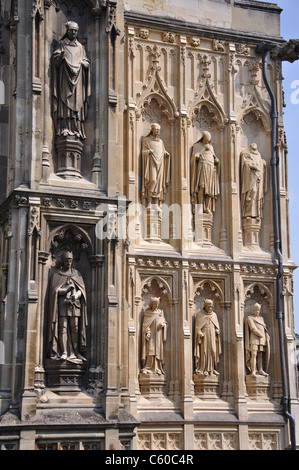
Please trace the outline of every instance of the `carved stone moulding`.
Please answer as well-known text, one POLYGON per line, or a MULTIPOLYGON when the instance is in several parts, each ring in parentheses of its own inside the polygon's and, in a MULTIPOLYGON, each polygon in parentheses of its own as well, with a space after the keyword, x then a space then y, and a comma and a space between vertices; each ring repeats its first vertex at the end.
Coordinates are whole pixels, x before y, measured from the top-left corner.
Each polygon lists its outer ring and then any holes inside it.
POLYGON ((145 230, 144 239, 149 242, 162 242, 161 237, 161 232, 162 212, 156 203, 147 208, 144 215, 144 226, 145 230))
POLYGON ((258 400, 269 399, 270 382, 270 378, 260 375, 247 375, 245 381, 246 379, 246 387, 247 393, 249 398, 257 401, 258 400))
POLYGON ((139 382, 141 394, 146 398, 151 400, 158 399, 164 396, 164 391, 166 383, 166 380, 164 376, 160 376, 152 374, 148 374, 140 373, 139 376, 139 382))
POLYGON ((257 220, 253 218, 247 219, 243 218, 243 228, 244 246, 249 247, 255 248, 259 248, 259 242, 261 226, 261 220, 257 220))
POLYGON ((211 242, 212 237, 213 217, 213 215, 208 214, 200 212, 199 212, 195 214, 195 242, 205 247, 209 247, 212 246, 212 240, 211 242))
POLYGON ((65 179, 82 178, 81 173, 81 159, 83 148, 83 143, 79 139, 67 137, 62 137, 57 139, 56 146, 58 157, 57 175, 65 179))
POLYGON ((72 363, 68 361, 57 361, 50 359, 45 361, 45 369, 47 377, 47 387, 52 391, 60 395, 76 395, 80 393, 84 385, 84 378, 86 371, 86 364, 72 363))
POLYGON ((218 398, 219 376, 213 375, 209 375, 207 376, 203 375, 199 375, 195 373, 193 376, 194 386, 195 395, 199 398, 204 400, 208 400, 218 398))

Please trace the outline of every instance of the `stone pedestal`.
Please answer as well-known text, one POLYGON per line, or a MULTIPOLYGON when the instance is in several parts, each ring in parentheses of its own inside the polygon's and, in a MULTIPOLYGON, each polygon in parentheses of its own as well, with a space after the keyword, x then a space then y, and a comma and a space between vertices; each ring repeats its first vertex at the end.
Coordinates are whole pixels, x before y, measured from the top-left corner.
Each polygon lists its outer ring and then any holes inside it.
POLYGON ((215 375, 199 375, 195 373, 193 376, 195 395, 200 398, 204 400, 214 399, 218 397, 219 380, 219 376, 215 375))
POLYGON ((243 218, 243 242, 244 246, 245 246, 252 249, 260 249, 260 245, 259 241, 260 237, 261 221, 260 219, 252 218, 243 218))
POLYGON ((56 142, 56 146, 58 158, 57 167, 57 175, 65 179, 77 179, 82 178, 81 173, 81 158, 83 149, 83 145, 82 141, 78 138, 74 136, 66 136, 64 137, 58 137, 56 142))
POLYGON ((195 242, 203 246, 208 246, 207 247, 212 245, 212 236, 213 218, 212 214, 203 213, 200 209, 194 214, 195 226, 195 242))
POLYGON ((151 399, 159 398, 163 397, 165 388, 166 382, 165 376, 163 375, 148 374, 140 373, 139 376, 139 381, 141 394, 146 398, 151 399))
POLYGON ((144 213, 144 239, 149 242, 161 242, 161 232, 162 212, 161 208, 156 204, 152 204, 146 208, 146 210, 144 213))
POLYGON ((270 380, 269 376, 257 375, 251 375, 253 374, 246 376, 246 388, 248 396, 249 397, 256 400, 261 399, 268 399, 269 397, 270 384, 270 380))
POLYGON ((46 381, 47 387, 52 391, 60 395, 66 394, 67 395, 73 394, 75 395, 82 391, 84 384, 84 377, 87 367, 86 362, 82 363, 73 363, 69 361, 63 361, 50 359, 45 362, 46 381))

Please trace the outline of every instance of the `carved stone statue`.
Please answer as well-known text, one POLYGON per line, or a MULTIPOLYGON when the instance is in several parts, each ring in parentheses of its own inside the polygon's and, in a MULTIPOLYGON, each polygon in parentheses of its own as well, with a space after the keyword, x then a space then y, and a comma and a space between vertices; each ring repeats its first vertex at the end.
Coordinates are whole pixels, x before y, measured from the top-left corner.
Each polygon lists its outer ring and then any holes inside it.
POLYGON ((83 124, 85 120, 87 112, 87 101, 90 94, 90 80, 89 75, 90 67, 90 63, 86 55, 84 46, 78 41, 77 37, 79 28, 76 22, 69 22, 66 25, 67 31, 60 41, 52 56, 53 60, 54 70, 53 97, 53 113, 56 130, 56 134, 60 136, 75 135, 82 139, 86 138, 83 124))
POLYGON ((217 367, 221 352, 221 348, 220 329, 217 315, 213 310, 213 301, 209 299, 205 299, 203 309, 197 312, 195 322, 195 343, 194 347, 195 365, 195 373, 204 376, 218 376, 219 374, 217 367))
POLYGON ((160 299, 156 297, 151 297, 150 302, 144 313, 142 328, 142 368, 141 373, 146 374, 164 375, 163 364, 163 342, 166 341, 167 325, 164 315, 163 310, 158 308, 160 299))
POLYGON ((142 179, 141 202, 146 206, 153 204, 161 205, 163 203, 166 189, 170 182, 170 155, 166 150, 163 141, 160 137, 160 125, 155 123, 151 125, 151 130, 148 136, 143 138, 142 147, 142 179))
POLYGON ((242 151, 240 156, 241 158, 241 182, 242 186, 241 191, 241 198, 242 218, 254 218, 258 220, 262 219, 263 215, 263 200, 266 187, 266 162, 262 158, 257 148, 257 144, 252 143, 249 148, 242 151))
POLYGON ((257 375, 268 376, 264 369, 268 370, 270 354, 270 336, 269 334, 263 318, 260 314, 261 306, 259 303, 255 303, 253 307, 253 315, 247 316, 245 323, 245 338, 246 360, 246 365, 253 376, 257 375))
POLYGON ((86 347, 87 308, 86 297, 86 291, 84 281, 80 273, 73 268, 73 254, 67 251, 62 254, 62 267, 54 272, 50 278, 49 293, 49 343, 48 345, 50 357, 54 359, 66 360, 77 363, 81 363, 86 359, 80 354, 86 347))
POLYGON ((191 164, 191 195, 193 207, 193 211, 195 212, 195 205, 198 204, 203 206, 203 213, 212 214, 215 212, 215 203, 220 192, 219 183, 220 166, 218 157, 215 154, 214 149, 211 143, 211 134, 205 130, 199 141, 194 144, 192 149, 191 164))
POLYGON ((67 22, 66 25, 67 30, 52 55, 52 113, 55 127, 58 156, 58 168, 57 172, 62 176, 79 176, 81 168, 81 156, 83 148, 83 141, 86 137, 84 129, 84 124, 87 114, 88 99, 91 95, 90 80, 90 63, 86 55, 85 48, 77 39, 79 26, 74 22, 67 22))

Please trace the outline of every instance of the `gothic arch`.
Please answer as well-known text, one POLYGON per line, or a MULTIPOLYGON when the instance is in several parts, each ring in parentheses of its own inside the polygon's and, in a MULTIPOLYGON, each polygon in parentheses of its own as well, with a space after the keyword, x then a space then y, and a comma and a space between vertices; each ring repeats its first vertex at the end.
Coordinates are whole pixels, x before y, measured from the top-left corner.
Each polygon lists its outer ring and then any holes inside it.
POLYGON ((224 125, 226 120, 225 113, 222 107, 214 94, 211 86, 208 79, 207 79, 204 84, 196 95, 196 99, 191 104, 189 108, 189 114, 191 121, 193 125, 197 118, 200 114, 203 109, 206 108, 210 116, 211 122, 215 122, 220 129, 224 125))
POLYGON ((246 116, 249 116, 250 114, 255 117, 256 121, 260 120, 263 127, 267 133, 271 133, 271 128, 272 126, 270 117, 269 112, 256 88, 254 86, 254 90, 249 94, 247 96, 244 100, 243 105, 243 111, 240 117, 240 121, 242 124, 246 120, 246 116))
POLYGON ((198 295, 202 295, 207 286, 209 290, 210 290, 214 297, 218 299, 220 302, 224 300, 224 295, 222 290, 219 285, 215 281, 208 279, 204 279, 206 280, 202 280, 196 284, 195 283, 194 292, 194 298, 198 295))
POLYGON ((156 49, 151 51, 152 57, 152 66, 148 78, 148 83, 144 87, 144 91, 137 96, 136 111, 136 119, 139 120, 142 114, 144 115, 146 104, 150 107, 153 100, 156 100, 161 110, 162 115, 165 115, 170 122, 175 120, 179 115, 179 113, 172 98, 168 95, 167 89, 159 71, 160 70, 159 63, 160 52, 156 49))
POLYGON ((143 295, 148 294, 155 283, 156 283, 156 287, 160 289, 162 294, 166 295, 169 299, 171 295, 171 289, 168 283, 161 277, 156 275, 152 275, 143 281, 141 288, 141 291, 143 295))
POLYGON ((63 251, 68 250, 72 251, 74 255, 75 259, 79 259, 82 252, 87 252, 89 256, 92 252, 92 242, 88 234, 80 227, 70 224, 66 224, 55 228, 51 233, 48 242, 52 256, 58 261, 60 255, 63 251))
POLYGON ((271 292, 269 288, 260 282, 255 282, 245 287, 244 292, 244 298, 245 300, 253 298, 254 294, 258 292, 259 296, 269 303, 271 305, 273 301, 273 297, 271 292))

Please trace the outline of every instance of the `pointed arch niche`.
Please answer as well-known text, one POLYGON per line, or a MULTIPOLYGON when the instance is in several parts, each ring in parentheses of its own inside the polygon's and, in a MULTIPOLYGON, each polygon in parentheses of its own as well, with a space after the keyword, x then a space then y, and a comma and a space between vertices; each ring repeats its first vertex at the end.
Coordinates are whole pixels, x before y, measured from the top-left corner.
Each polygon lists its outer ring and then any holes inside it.
POLYGON ((225 129, 226 119, 224 111, 214 94, 208 79, 197 94, 196 99, 190 104, 188 112, 189 118, 189 128, 188 143, 189 159, 191 158, 193 145, 201 138, 204 131, 208 131, 211 135, 211 141, 216 155, 220 161, 220 194, 217 199, 215 212, 213 216, 213 223, 211 241, 214 246, 220 246, 219 227, 223 228, 224 214, 224 201, 221 192, 221 181, 225 181, 225 176, 226 168, 224 158, 227 153, 225 139, 225 129))
POLYGON ((166 386, 163 393, 169 398, 175 401, 178 390, 176 390, 179 363, 178 352, 179 347, 177 334, 178 328, 177 321, 177 306, 171 295, 171 278, 161 276, 154 274, 143 279, 141 286, 141 302, 138 317, 138 352, 138 370, 141 371, 142 331, 142 326, 144 311, 148 305, 151 297, 158 297, 160 300, 159 307, 164 313, 165 319, 167 323, 167 336, 164 345, 164 363, 163 368, 165 372, 166 386))
MULTIPOLYGON (((280 361, 279 352, 279 346, 278 329, 276 324, 275 311, 275 305, 273 295, 273 286, 270 284, 265 284, 262 282, 256 281, 258 282, 248 283, 244 283, 244 329, 246 323, 246 319, 249 315, 253 315, 253 305, 258 302, 261 306, 260 314, 264 319, 266 325, 270 336, 270 354, 269 369, 268 371, 270 379, 270 392, 269 394, 271 398, 279 400, 280 361)), ((250 373, 245 365, 246 374, 250 373)), ((246 355, 244 349, 244 361, 246 361, 246 355)), ((245 337, 245 330, 244 331, 244 339, 245 337)))
MULTIPOLYGON (((195 323, 196 313, 204 308, 204 301, 208 299, 213 301, 213 311, 216 312, 220 328, 221 350, 220 360, 218 369, 220 376, 219 389, 217 393, 220 397, 224 398, 224 396, 227 392, 229 379, 229 372, 230 368, 229 361, 229 353, 226 342, 224 340, 226 332, 229 327, 229 316, 226 307, 226 303, 224 297, 224 280, 217 282, 211 279, 205 279, 198 281, 194 280, 193 297, 194 303, 192 324, 193 338, 192 347, 195 348, 195 323)), ((195 363, 193 363, 193 370, 195 370, 195 363)))
MULTIPOLYGON (((134 131, 131 135, 133 139, 133 151, 135 163, 133 166, 137 170, 138 180, 138 185, 136 185, 135 200, 141 203, 142 167, 142 148, 143 138, 149 135, 151 131, 151 124, 156 123, 161 126, 160 134, 166 150, 170 155, 170 183, 166 188, 164 203, 170 206, 174 201, 174 196, 176 193, 176 187, 179 183, 174 176, 178 170, 178 133, 176 130, 179 114, 173 99, 169 93, 162 72, 165 74, 164 67, 161 73, 160 61, 163 61, 163 51, 155 46, 147 48, 147 56, 149 56, 149 67, 146 75, 146 79, 142 89, 136 96, 134 131)), ((144 219, 140 219, 141 227, 141 236, 145 238, 146 232, 144 219)), ((169 238, 164 240, 167 244, 170 243, 171 234, 169 226, 168 230, 169 238)))

